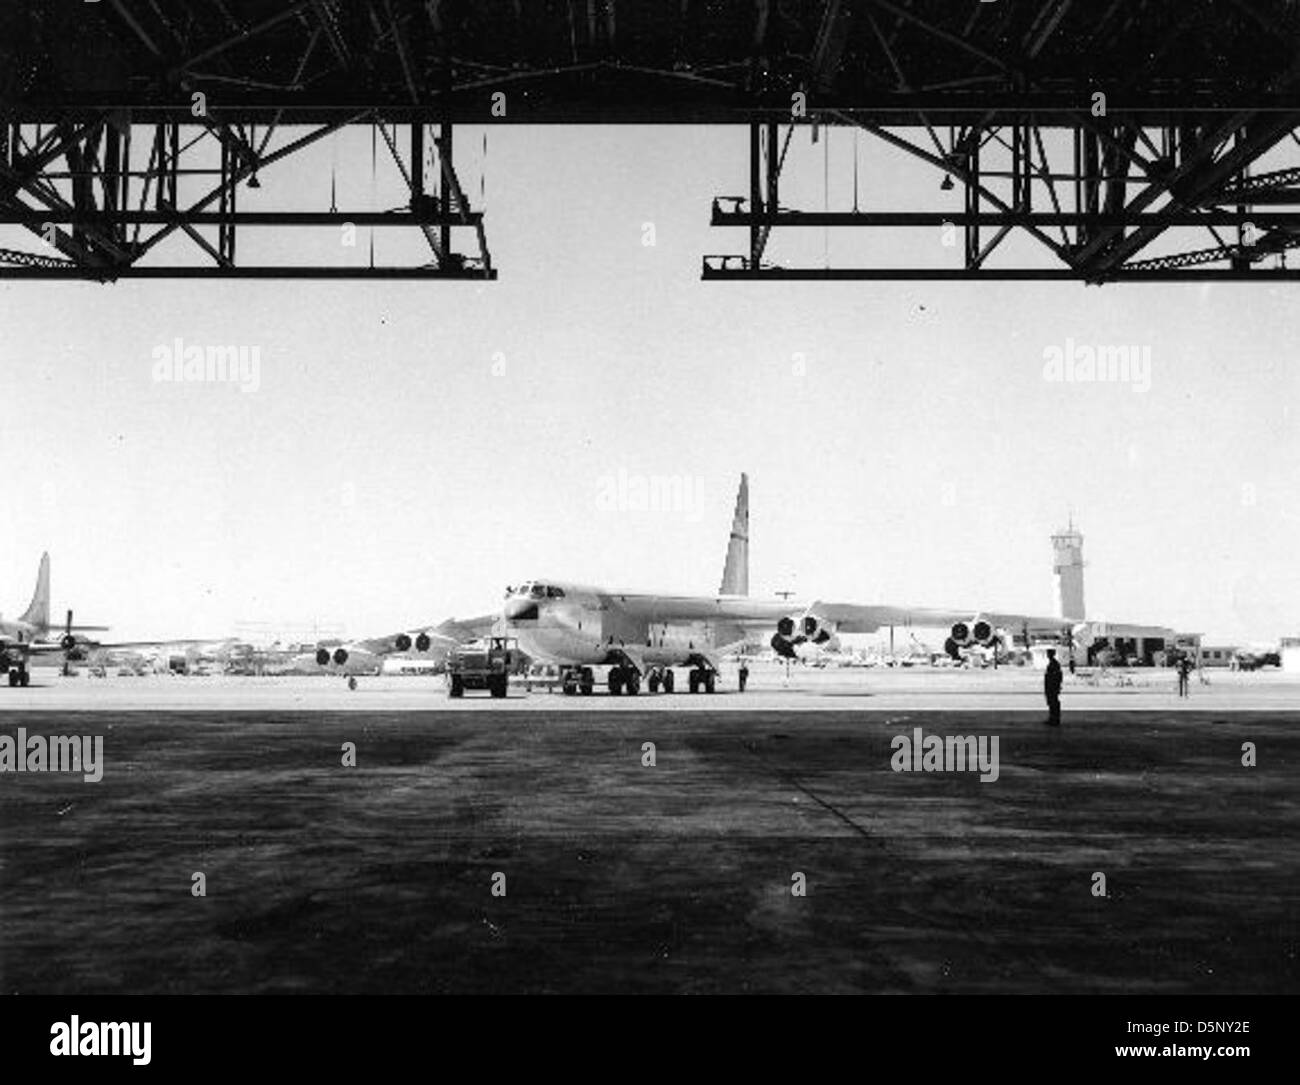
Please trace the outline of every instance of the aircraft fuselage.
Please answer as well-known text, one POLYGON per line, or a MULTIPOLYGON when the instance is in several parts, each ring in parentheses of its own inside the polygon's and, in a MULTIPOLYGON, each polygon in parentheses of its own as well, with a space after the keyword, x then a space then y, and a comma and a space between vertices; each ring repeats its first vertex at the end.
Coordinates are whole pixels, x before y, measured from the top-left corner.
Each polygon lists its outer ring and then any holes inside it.
POLYGON ((743 633, 729 622, 659 620, 653 613, 634 612, 617 593, 556 581, 529 582, 508 597, 502 611, 506 634, 516 638, 522 651, 534 660, 584 666, 605 664, 625 651, 650 667, 684 666, 703 653, 715 653, 743 639, 743 633))

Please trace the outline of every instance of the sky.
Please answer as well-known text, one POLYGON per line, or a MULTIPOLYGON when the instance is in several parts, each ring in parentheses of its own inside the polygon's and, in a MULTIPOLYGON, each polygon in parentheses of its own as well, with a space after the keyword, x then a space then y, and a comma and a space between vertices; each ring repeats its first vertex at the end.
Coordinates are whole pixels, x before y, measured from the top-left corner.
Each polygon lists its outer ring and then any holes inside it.
MULTIPOLYGON (((0 452, 9 469, 0 515, 0 613, 25 608, 41 552, 52 553, 54 606, 124 637, 216 637, 256 628, 368 636, 496 610, 506 585, 534 578, 572 579, 617 588, 709 593, 718 589, 739 474, 751 476, 751 593, 791 590, 808 599, 1056 613, 1049 536, 1071 517, 1083 532, 1089 617, 1173 626, 1220 643, 1265 643, 1300 632, 1300 498, 1297 494, 1300 312, 1295 287, 1228 284, 1086 286, 1075 283, 702 283, 702 254, 745 251, 745 232, 709 227, 711 197, 747 189, 747 133, 743 128, 506 127, 457 133, 462 183, 485 217, 498 282, 0 282, 0 452), (261 369, 252 384, 155 380, 156 350, 175 342, 256 347, 261 369), (1149 380, 1082 382, 1049 379, 1046 358, 1075 345, 1131 345, 1150 356, 1149 380), (637 486, 675 485, 673 508, 638 507, 637 486)), ((960 191, 939 193, 937 175, 842 129, 813 143, 800 131, 793 146, 782 203, 811 210, 852 206, 855 154, 860 204, 884 209, 960 207, 960 191)), ((332 177, 339 208, 399 205, 398 181, 366 127, 264 171, 261 190, 240 192, 242 209, 329 209, 332 177)), ((935 229, 849 238, 809 229, 771 254, 811 264, 954 263, 935 229)), ((332 228, 285 243, 267 232, 241 234, 241 258, 250 262, 365 262, 371 231, 346 251, 332 228)), ((376 235, 376 262, 416 262, 419 239, 376 235)), ((1008 256, 1044 262, 1025 246, 1008 256)))

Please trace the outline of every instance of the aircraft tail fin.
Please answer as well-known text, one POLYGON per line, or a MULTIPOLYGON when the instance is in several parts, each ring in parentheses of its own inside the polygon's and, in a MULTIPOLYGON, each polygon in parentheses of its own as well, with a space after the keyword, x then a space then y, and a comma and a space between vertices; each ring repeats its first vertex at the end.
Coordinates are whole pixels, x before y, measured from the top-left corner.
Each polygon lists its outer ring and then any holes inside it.
POLYGON ((742 473, 736 503, 722 580, 719 594, 748 596, 749 584, 749 504, 747 475, 742 473))
POLYGON ((43 629, 49 626, 50 587, 50 559, 48 552, 42 555, 35 590, 30 604, 20 620, 43 629))

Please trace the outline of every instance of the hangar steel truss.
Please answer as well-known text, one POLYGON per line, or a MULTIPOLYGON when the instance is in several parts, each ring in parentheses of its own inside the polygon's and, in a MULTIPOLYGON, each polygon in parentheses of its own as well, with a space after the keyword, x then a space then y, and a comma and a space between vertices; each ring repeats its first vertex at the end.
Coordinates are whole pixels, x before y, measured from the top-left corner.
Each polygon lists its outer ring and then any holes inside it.
MULTIPOLYGON (((749 135, 749 191, 714 202, 712 222, 748 231, 742 251, 704 260, 703 278, 1065 278, 1093 282, 1179 279, 1289 280, 1300 199, 1300 5, 1286 0, 537 0, 33 0, 0 6, 0 277, 115 279, 136 276, 240 276, 494 278, 482 211, 472 206, 456 169, 455 126, 558 122, 723 124, 749 135), (912 206, 798 210, 780 200, 791 125, 852 127, 869 138, 869 175, 897 155, 934 172, 912 206), (370 127, 403 185, 400 206, 326 206, 284 181, 280 164, 357 125, 370 127), (833 267, 782 265, 771 239, 806 227, 855 231, 951 228, 961 235, 948 263, 833 267), (311 227, 349 225, 380 231, 403 226, 421 254, 398 267, 319 259, 276 266, 249 262, 248 230, 266 228, 303 237, 311 227)), ((341 168, 365 169, 354 153, 341 168)))

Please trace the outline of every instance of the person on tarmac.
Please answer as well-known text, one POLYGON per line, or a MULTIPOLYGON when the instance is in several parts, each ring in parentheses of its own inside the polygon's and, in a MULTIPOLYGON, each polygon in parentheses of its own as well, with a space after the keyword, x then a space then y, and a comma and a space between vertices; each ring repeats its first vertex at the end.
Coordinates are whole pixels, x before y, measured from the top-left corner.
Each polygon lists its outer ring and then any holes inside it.
POLYGON ((1044 689, 1049 715, 1044 723, 1051 726, 1060 726, 1060 692, 1063 680, 1062 669, 1056 658, 1056 652, 1054 648, 1049 648, 1047 652, 1048 660, 1044 683, 1044 689))

